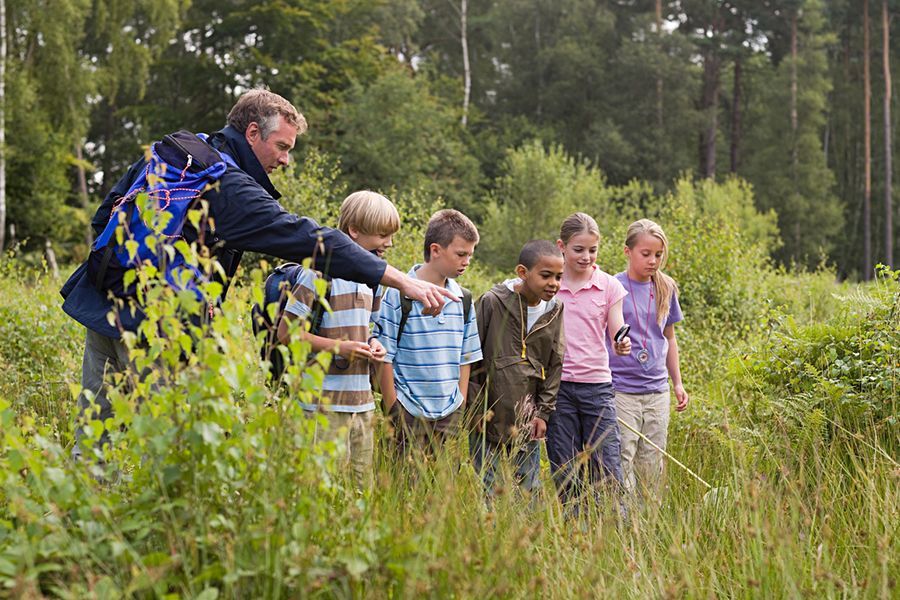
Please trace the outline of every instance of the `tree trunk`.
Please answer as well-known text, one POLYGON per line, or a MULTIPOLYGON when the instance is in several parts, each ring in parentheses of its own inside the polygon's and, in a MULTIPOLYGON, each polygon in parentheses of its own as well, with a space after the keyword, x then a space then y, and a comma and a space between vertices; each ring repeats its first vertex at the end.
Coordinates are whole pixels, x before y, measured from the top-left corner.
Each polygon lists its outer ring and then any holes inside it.
POLYGON ((704 38, 708 44, 705 48, 703 54, 703 72, 700 111, 705 117, 705 123, 700 133, 699 157, 700 167, 700 175, 705 178, 714 178, 716 171, 716 143, 721 62, 718 45, 721 26, 721 18, 717 10, 712 16, 704 32, 704 38))
POLYGON ((739 54, 735 59, 733 73, 732 113, 731 118, 730 163, 730 173, 737 173, 740 162, 741 120, 742 86, 742 58, 739 54))
POLYGON ((471 75, 467 37, 467 0, 461 0, 460 5, 461 42, 462 48, 464 75, 464 90, 462 122, 463 127, 467 126, 471 89, 471 75))
POLYGON ((539 6, 535 4, 534 17, 534 29, 535 55, 537 62, 537 72, 536 107, 536 114, 539 121, 542 114, 543 68, 542 64, 543 58, 541 55, 541 44, 542 44, 540 23, 540 13, 539 6))
MULTIPOLYGON (((83 151, 81 142, 80 140, 74 144, 77 173, 78 191, 80 203, 86 214, 88 214, 89 206, 89 198, 86 180, 86 171, 84 165, 83 151)), ((93 239, 93 231, 89 222, 85 234, 85 239, 88 246, 92 245, 93 239)))
POLYGON ((864 188, 863 211, 863 240, 864 252, 862 277, 864 281, 870 280, 872 269, 871 224, 871 137, 870 108, 871 100, 869 23, 868 0, 863 0, 863 28, 864 50, 863 56, 864 78, 864 188))
MULTIPOLYGON (((657 126, 661 135, 664 125, 663 114, 663 108, 664 104, 663 97, 663 85, 662 70, 661 65, 657 68, 656 89, 656 110, 657 126)), ((656 31, 659 42, 659 50, 662 51, 662 0, 656 0, 655 5, 656 27, 656 31)))
POLYGON ((890 66, 890 24, 887 0, 882 0, 883 60, 884 83, 885 87, 884 96, 884 141, 885 163, 885 263, 893 269, 893 256, 892 191, 892 160, 891 109, 892 84, 890 66))
POLYGON ((53 278, 55 280, 59 280, 59 269, 55 254, 50 240, 49 238, 45 240, 45 257, 53 278))
POLYGON ((0 255, 4 248, 6 225, 6 163, 5 140, 5 72, 7 48, 6 41, 6 9, 5 0, 0 0, 0 255))
POLYGON ((107 103, 103 108, 105 113, 105 117, 101 135, 105 146, 100 157, 100 165, 102 176, 102 185, 99 187, 103 190, 107 190, 113 186, 116 181, 113 176, 113 152, 111 148, 111 143, 114 138, 114 134, 116 129, 116 107, 107 103))
POLYGON ((663 41, 662 20, 662 0, 655 0, 655 17, 657 40, 656 91, 656 129, 655 133, 656 153, 655 163, 656 169, 656 179, 658 184, 663 181, 666 166, 665 153, 667 135, 665 130, 664 115, 664 88, 663 75, 664 67, 663 58, 665 54, 663 41))
POLYGON ((796 9, 792 14, 791 19, 791 56, 790 79, 790 112, 791 134, 791 151, 792 171, 796 170, 798 159, 797 139, 798 123, 798 109, 797 105, 798 91, 797 72, 798 50, 797 21, 798 17, 796 9))
POLYGON ((699 152, 701 176, 705 178, 714 178, 716 169, 716 143, 720 62, 714 51, 708 50, 704 58, 703 87, 701 102, 701 112, 705 113, 706 121, 704 128, 701 132, 699 152))

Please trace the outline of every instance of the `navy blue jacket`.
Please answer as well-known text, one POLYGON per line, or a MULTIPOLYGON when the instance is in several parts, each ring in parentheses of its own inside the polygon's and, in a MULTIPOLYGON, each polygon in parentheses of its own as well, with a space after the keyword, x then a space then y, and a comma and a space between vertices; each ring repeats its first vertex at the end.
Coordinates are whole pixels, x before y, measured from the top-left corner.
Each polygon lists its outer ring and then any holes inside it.
MULTIPOLYGON (((386 267, 386 262, 362 248, 340 231, 318 225, 314 220, 287 213, 277 201, 280 196, 243 135, 229 125, 212 136, 208 142, 231 156, 240 168, 230 165, 220 180, 218 189, 205 193, 214 226, 204 232, 204 239, 212 255, 218 259, 229 279, 236 273, 244 250, 272 255, 288 261, 300 262, 316 254, 316 268, 336 277, 375 286, 381 281, 386 267), (319 238, 323 240, 324 252, 315 252, 319 238)), ((109 324, 107 316, 113 309, 112 301, 89 282, 85 263, 76 270, 62 288, 63 310, 87 328, 108 337, 120 338, 120 329, 109 324)), ((93 232, 97 235, 105 228, 116 200, 125 194, 134 180, 145 168, 145 160, 141 159, 133 165, 108 194, 92 219, 93 232)), ((135 331, 144 316, 139 310, 133 315, 128 309, 118 312, 124 330, 135 331)), ((189 242, 199 238, 188 222, 183 234, 189 242)))

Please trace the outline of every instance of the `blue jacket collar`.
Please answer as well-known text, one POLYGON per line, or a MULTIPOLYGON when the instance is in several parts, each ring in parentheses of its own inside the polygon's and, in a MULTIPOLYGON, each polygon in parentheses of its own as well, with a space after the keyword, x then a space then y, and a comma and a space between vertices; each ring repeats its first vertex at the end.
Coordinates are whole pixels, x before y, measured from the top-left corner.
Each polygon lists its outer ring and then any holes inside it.
POLYGON ((231 155, 240 168, 249 175, 277 201, 281 196, 273 184, 246 140, 245 136, 233 127, 229 125, 213 135, 214 140, 213 146, 219 148, 231 155))

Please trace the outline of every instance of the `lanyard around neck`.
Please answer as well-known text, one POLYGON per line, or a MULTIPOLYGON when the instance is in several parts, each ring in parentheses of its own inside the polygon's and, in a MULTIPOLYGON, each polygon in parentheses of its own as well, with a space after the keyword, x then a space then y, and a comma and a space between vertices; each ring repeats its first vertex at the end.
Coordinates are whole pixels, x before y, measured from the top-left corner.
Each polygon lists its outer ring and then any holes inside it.
POLYGON ((650 312, 654 296, 652 287, 649 291, 648 303, 646 313, 645 325, 642 326, 639 313, 637 307, 631 279, 626 274, 626 278, 628 283, 632 303, 635 314, 635 317, 638 322, 638 326, 642 328, 642 332, 643 336, 641 342, 641 346, 643 349, 647 349, 647 340, 649 335, 650 312))

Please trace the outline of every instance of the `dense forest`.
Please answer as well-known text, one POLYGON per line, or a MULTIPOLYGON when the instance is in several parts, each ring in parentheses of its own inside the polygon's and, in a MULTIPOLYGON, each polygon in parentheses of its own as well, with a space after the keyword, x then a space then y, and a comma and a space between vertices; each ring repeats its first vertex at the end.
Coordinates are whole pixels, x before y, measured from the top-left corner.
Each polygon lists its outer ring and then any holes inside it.
POLYGON ((218 130, 238 93, 262 85, 289 98, 303 111, 312 126, 294 153, 300 165, 309 154, 339 167, 342 184, 394 192, 417 192, 468 212, 481 225, 501 206, 504 168, 510 152, 536 142, 574 159, 611 187, 639 182, 648 193, 665 193, 682 178, 743 179, 751 184, 757 210, 776 214, 779 235, 772 257, 784 265, 812 268, 828 263, 843 277, 870 278, 877 263, 891 264, 896 249, 892 138, 898 118, 892 109, 891 66, 898 64, 899 36, 890 34, 900 7, 896 0, 526 0, 471 2, 464 0, 284 0, 265 2, 226 0, 0 0, 3 65, 0 109, 0 247, 41 251, 48 240, 64 258, 83 258, 89 239, 87 222, 100 198, 148 142, 178 128, 200 131, 218 130))

